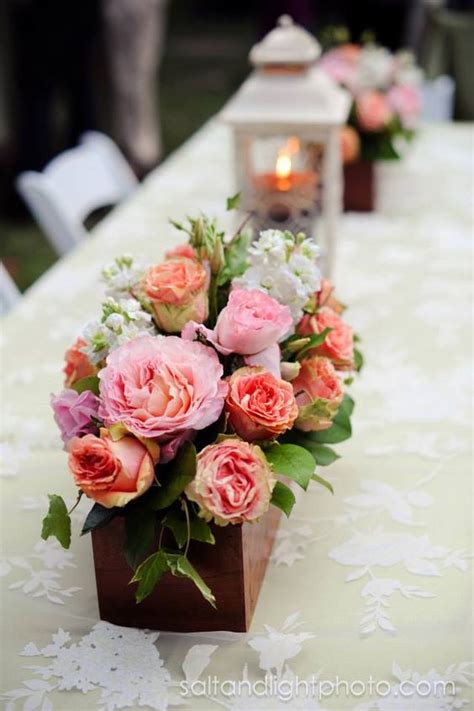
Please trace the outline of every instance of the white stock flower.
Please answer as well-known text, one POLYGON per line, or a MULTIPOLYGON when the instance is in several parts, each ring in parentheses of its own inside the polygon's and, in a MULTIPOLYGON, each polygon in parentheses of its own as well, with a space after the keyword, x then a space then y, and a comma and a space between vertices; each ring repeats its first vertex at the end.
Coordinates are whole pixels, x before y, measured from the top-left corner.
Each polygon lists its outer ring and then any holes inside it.
POLYGON ((143 268, 139 265, 135 264, 133 259, 130 255, 126 254, 115 259, 114 262, 105 267, 102 271, 102 279, 106 285, 106 295, 119 299, 124 296, 131 293, 134 288, 139 284, 144 272, 143 268))
POLYGON ((395 54, 395 62, 394 83, 401 85, 408 85, 416 88, 421 86, 423 78, 423 71, 416 64, 415 56, 409 50, 401 50, 395 54))
POLYGON ((310 239, 305 238, 301 235, 294 236, 289 232, 282 232, 278 230, 267 230, 259 234, 260 238, 249 248, 249 256, 250 266, 240 278, 233 280, 235 284, 247 289, 256 288, 264 291, 281 303, 289 306, 295 323, 302 317, 304 307, 315 291, 319 290, 321 276, 315 260, 319 254, 319 247, 310 239))
POLYGON ((366 90, 385 89, 390 85, 393 77, 394 67, 395 62, 392 53, 386 48, 373 45, 366 45, 361 49, 358 62, 351 83, 351 90, 356 93, 366 90))

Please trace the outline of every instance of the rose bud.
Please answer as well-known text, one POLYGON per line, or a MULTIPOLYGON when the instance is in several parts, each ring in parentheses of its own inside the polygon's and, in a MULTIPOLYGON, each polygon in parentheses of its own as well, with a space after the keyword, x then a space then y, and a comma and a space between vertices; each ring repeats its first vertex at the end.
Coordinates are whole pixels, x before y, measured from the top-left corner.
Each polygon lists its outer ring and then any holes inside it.
POLYGON ((65 364, 63 371, 65 377, 64 386, 69 388, 83 378, 95 375, 97 371, 93 364, 89 360, 87 356, 80 350, 87 344, 82 338, 78 338, 72 346, 65 352, 65 364))
POLYGON ((114 441, 106 429, 101 429, 99 437, 89 434, 81 438, 75 437, 69 443, 69 467, 77 486, 90 498, 107 508, 122 507, 132 500, 144 494, 154 481, 154 465, 158 458, 159 449, 157 445, 151 442, 149 448, 133 436, 126 435, 114 441), (152 457, 150 450, 154 452, 152 457))
POLYGON ((263 368, 257 367, 244 367, 235 371, 229 379, 229 391, 226 399, 225 410, 228 414, 229 422, 237 434, 247 441, 274 439, 291 427, 298 414, 298 409, 291 384, 274 376, 263 368))
POLYGON ((340 316, 331 309, 327 307, 323 307, 314 314, 306 314, 299 323, 296 330, 299 335, 308 336, 314 333, 318 334, 322 332, 327 328, 333 329, 326 336, 324 343, 310 350, 308 354, 314 354, 328 357, 333 363, 337 370, 352 370, 354 366, 353 345, 353 333, 352 328, 343 321, 340 316))
POLYGON ((318 431, 328 429, 332 424, 332 420, 336 415, 343 398, 343 389, 334 367, 328 358, 317 356, 313 356, 303 360, 299 374, 292 383, 299 411, 295 427, 303 431, 318 431))
POLYGON ((185 258, 193 260, 197 260, 197 255, 194 249, 189 243, 185 243, 173 248, 165 253, 165 256, 167 260, 175 258, 185 258))
POLYGON ((345 305, 337 299, 334 293, 334 287, 328 279, 322 279, 321 284, 321 289, 316 294, 316 304, 318 308, 326 306, 338 314, 342 314, 345 309, 345 305))
POLYGON ((145 275, 142 283, 144 291, 151 304, 155 320, 160 329, 168 333, 179 332, 190 319, 202 324, 208 317, 208 276, 206 271, 200 263, 186 258, 173 258, 150 268, 145 275))
POLYGON ((237 524, 249 521, 257 521, 269 508, 272 491, 276 482, 272 471, 260 447, 242 441, 236 438, 228 438, 219 443, 208 446, 201 451, 197 458, 197 471, 194 479, 186 488, 186 493, 189 499, 196 502, 200 508, 199 516, 209 521, 213 519, 218 525, 237 524))

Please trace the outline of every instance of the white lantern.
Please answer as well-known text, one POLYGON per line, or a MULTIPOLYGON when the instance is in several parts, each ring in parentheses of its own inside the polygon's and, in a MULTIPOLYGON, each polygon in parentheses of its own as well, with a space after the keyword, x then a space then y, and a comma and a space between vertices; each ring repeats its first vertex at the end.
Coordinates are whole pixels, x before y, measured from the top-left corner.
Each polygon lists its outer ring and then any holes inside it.
POLYGON ((242 192, 243 207, 251 213, 255 230, 271 228, 303 232, 314 238, 321 247, 324 271, 329 277, 334 262, 335 242, 342 197, 342 172, 339 137, 341 126, 346 123, 351 103, 350 95, 315 66, 321 50, 315 38, 286 15, 280 18, 278 26, 250 51, 250 61, 256 68, 220 113, 221 119, 233 128, 237 190, 242 192))

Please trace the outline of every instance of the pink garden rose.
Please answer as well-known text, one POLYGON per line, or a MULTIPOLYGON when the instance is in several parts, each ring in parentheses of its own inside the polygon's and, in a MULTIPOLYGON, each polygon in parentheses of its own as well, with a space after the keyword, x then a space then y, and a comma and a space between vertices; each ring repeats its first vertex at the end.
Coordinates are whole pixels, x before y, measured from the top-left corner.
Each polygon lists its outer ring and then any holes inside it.
POLYGON ((385 128, 385 127, 391 119, 393 114, 385 96, 382 92, 369 90, 361 93, 356 100, 356 112, 357 120, 361 130, 368 132, 378 132, 385 128))
POLYGON ((99 372, 101 400, 100 415, 106 425, 121 423, 133 433, 139 436, 167 441, 190 429, 201 430, 217 420, 223 408, 228 386, 222 379, 223 369, 214 350, 198 342, 187 342, 176 336, 150 336, 146 335, 127 342, 108 355, 105 368, 99 372))
POLYGON ((399 85, 391 88, 387 94, 387 100, 389 105, 394 112, 399 115, 403 127, 407 129, 415 129, 421 112, 421 98, 419 90, 415 87, 410 85, 399 85))
POLYGON ((272 471, 262 451, 259 447, 235 438, 228 438, 217 444, 210 445, 202 450, 197 457, 197 469, 195 479, 186 487, 186 493, 189 499, 196 502, 200 508, 200 515, 208 521, 212 519, 219 525, 235 524, 258 520, 269 508, 272 491, 276 482, 272 471))
POLYGON ((148 448, 133 436, 123 436, 115 442, 106 430, 102 429, 99 437, 89 434, 81 438, 73 438, 69 444, 69 467, 77 486, 90 498, 107 508, 122 507, 148 490, 154 479, 154 460, 148 448))
POLYGON ((152 267, 145 274, 142 283, 145 294, 150 301, 155 320, 160 329, 168 333, 180 332, 189 319, 202 323, 208 318, 208 274, 202 265, 195 260, 184 258, 172 258, 152 267))
POLYGON ((79 395, 74 389, 66 389, 58 395, 51 396, 51 404, 54 414, 55 421, 60 430, 62 439, 65 444, 74 437, 79 437, 91 433, 96 433, 98 429, 92 418, 98 418, 99 400, 92 392, 86 390, 79 395))
POLYGON ((63 369, 65 377, 64 385, 68 388, 83 378, 91 376, 96 374, 96 369, 85 354, 80 350, 87 344, 82 338, 78 338, 72 346, 65 352, 65 365, 63 369))
POLYGON ((345 44, 334 48, 325 53, 321 58, 318 66, 337 83, 350 87, 352 82, 359 58, 360 54, 360 46, 353 44, 345 44))
POLYGON ((305 431, 317 431, 328 429, 332 424, 332 420, 337 413, 343 398, 343 391, 341 382, 333 365, 328 358, 319 356, 313 356, 303 359, 299 374, 292 382, 299 410, 295 426, 299 429, 305 431))
POLYGON ((274 376, 263 368, 257 367, 245 367, 234 371, 229 380, 229 389, 225 407, 231 426, 238 435, 247 441, 274 439, 292 427, 298 413, 298 409, 291 384, 274 376))
POLYGON ((354 367, 353 357, 353 332, 351 327, 342 320, 340 316, 331 309, 327 307, 323 307, 314 314, 306 314, 296 327, 297 334, 303 336, 309 336, 315 333, 322 333, 327 327, 332 329, 327 335, 323 344, 313 349, 310 353, 328 357, 333 363, 338 370, 350 370, 354 367))

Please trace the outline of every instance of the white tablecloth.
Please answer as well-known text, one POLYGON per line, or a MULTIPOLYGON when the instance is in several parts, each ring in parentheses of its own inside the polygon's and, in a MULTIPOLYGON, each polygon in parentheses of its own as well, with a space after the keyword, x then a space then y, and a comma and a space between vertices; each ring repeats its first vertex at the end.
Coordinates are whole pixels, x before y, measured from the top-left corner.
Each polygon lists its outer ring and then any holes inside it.
MULTIPOLYGON (((61 390, 62 354, 87 320, 95 316, 102 295, 97 276, 102 265, 125 250, 154 261, 182 238, 167 221, 201 210, 224 217, 224 198, 232 192, 229 136, 226 128, 212 122, 153 174, 128 202, 114 211, 79 249, 56 265, 31 290, 1 327, 3 461, 2 498, 2 689, 14 709, 154 708, 186 703, 193 708, 245 710, 281 708, 275 698, 232 697, 231 683, 220 687, 217 682, 248 678, 262 694, 264 678, 284 679, 279 692, 296 694, 286 709, 454 709, 469 704, 472 675, 471 589, 472 503, 470 412, 470 338, 472 131, 469 126, 425 127, 404 162, 379 168, 379 212, 343 216, 336 279, 339 295, 350 306, 347 317, 362 336, 367 365, 352 390, 357 402, 353 439, 337 448, 343 457, 323 472, 334 484, 335 496, 316 486, 300 498, 292 517, 281 526, 249 634, 172 635, 120 629, 98 621, 90 539, 75 536, 69 553, 52 541, 41 542, 39 534, 47 493, 56 492, 73 501, 73 487, 49 408, 49 394, 61 390), (320 681, 340 681, 338 690, 323 686, 309 699, 301 682, 319 674, 320 681), (182 681, 201 680, 186 699, 182 681)), ((76 534, 88 504, 74 514, 76 534)))

